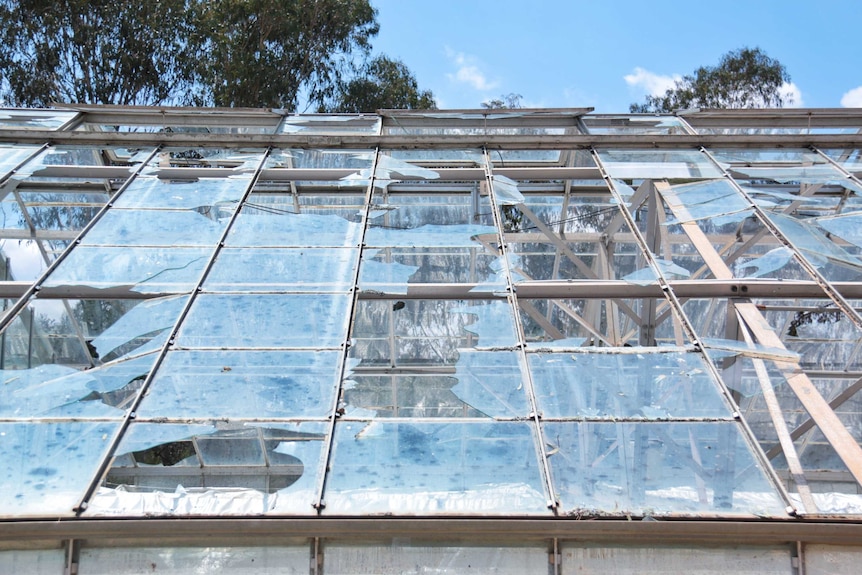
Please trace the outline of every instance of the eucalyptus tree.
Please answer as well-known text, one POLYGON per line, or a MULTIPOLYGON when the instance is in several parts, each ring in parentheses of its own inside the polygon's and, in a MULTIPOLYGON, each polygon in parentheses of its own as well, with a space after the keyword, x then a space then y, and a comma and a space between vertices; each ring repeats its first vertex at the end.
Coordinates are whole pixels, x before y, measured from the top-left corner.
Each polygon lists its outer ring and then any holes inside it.
POLYGON ((630 111, 644 113, 668 113, 679 109, 698 108, 749 108, 780 107, 793 102, 784 92, 785 85, 790 82, 790 77, 784 65, 758 48, 746 47, 723 55, 717 66, 704 66, 676 81, 674 86, 661 95, 647 97, 644 103, 630 105, 630 111))

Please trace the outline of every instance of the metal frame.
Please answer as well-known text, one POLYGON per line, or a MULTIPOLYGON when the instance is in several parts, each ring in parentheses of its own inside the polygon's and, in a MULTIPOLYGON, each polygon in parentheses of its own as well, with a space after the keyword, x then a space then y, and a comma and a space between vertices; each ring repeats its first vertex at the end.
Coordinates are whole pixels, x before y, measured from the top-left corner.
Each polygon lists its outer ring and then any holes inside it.
MULTIPOLYGON (((666 213, 685 218, 662 200, 668 181, 638 180, 636 194, 627 200, 602 164, 598 151, 606 149, 700 150, 711 159, 708 147, 769 148, 780 146, 812 149, 858 186, 862 172, 849 172, 820 150, 828 148, 862 148, 862 114, 852 110, 682 111, 677 116, 685 134, 589 134, 589 109, 526 111, 379 112, 378 133, 101 132, 86 129, 98 125, 277 129, 289 117, 282 111, 169 109, 68 106, 79 115, 56 130, 0 129, 3 142, 45 144, 34 155, 51 145, 152 146, 178 146, 230 146, 267 149, 155 363, 158 368, 210 270, 241 208, 252 193, 290 194, 297 212, 303 195, 344 193, 337 181, 357 171, 339 168, 267 168, 264 160, 272 147, 374 150, 369 186, 348 193, 363 195, 362 230, 369 220, 379 157, 390 150, 482 149, 486 166, 436 166, 433 160, 414 162, 436 170, 445 185, 435 186, 408 177, 382 194, 448 194, 462 181, 480 186, 489 199, 498 233, 477 237, 485 253, 507 257, 511 245, 537 243, 551 252, 554 278, 564 265, 574 266, 586 279, 531 280, 525 270, 505 266, 506 293, 476 292, 475 274, 469 283, 411 284, 405 294, 360 289, 358 266, 351 283, 350 325, 354 323, 358 302, 374 300, 462 299, 505 300, 555 338, 565 335, 553 322, 557 312, 584 328, 597 341, 619 346, 630 340, 644 346, 654 346, 656 327, 671 324, 670 344, 698 352, 705 348, 684 309, 687 300, 704 298, 727 301, 727 337, 785 349, 781 334, 764 326, 767 311, 809 309, 811 303, 785 300, 815 300, 835 305, 859 327, 862 282, 829 282, 780 231, 769 225, 768 215, 725 170, 722 174, 751 205, 767 231, 729 254, 714 245, 735 246, 736 237, 707 235, 695 222, 683 222, 680 234, 667 233, 666 213), (498 175, 522 181, 525 197, 559 196, 563 215, 580 198, 613 198, 620 207, 615 217, 595 232, 566 233, 565 218, 548 224, 526 204, 520 209, 526 227, 506 231, 493 182, 498 175), (806 279, 782 280, 734 277, 729 267, 754 242, 791 248, 809 275, 806 279), (663 276, 657 260, 670 259, 672 247, 685 243, 702 259, 711 278, 673 279, 663 276), (639 247, 641 261, 656 272, 657 281, 644 285, 613 278, 614 251, 622 244, 639 247), (515 167, 493 164, 493 151, 524 150, 564 150, 557 161, 515 167), (800 129, 808 133, 771 135, 756 133, 698 134, 698 129, 756 130, 774 127, 800 129), (574 150, 583 150, 595 160, 594 167, 576 167, 574 150), (590 242, 590 253, 572 249, 575 242, 590 242), (838 128, 857 128, 857 133, 823 133, 838 128), (548 300, 545 312, 531 300, 548 300), (268 189, 253 190, 258 182, 267 182, 268 189), (638 212, 648 215, 641 230, 638 212), (585 300, 583 312, 572 300, 585 300), (514 272, 530 280, 517 283, 514 272)), ((780 445, 760 447, 744 418, 739 424, 763 465, 783 451, 803 504, 796 518, 784 520, 739 520, 714 514, 675 514, 657 521, 633 521, 594 515, 587 522, 561 516, 547 452, 538 453, 549 506, 557 516, 540 519, 500 518, 237 517, 93 519, 81 514, 105 473, 111 457, 104 458, 79 503, 77 517, 50 522, 36 518, 0 520, 0 537, 6 546, 27 541, 68 541, 70 570, 80 545, 214 540, 255 546, 264 537, 314 539, 316 549, 328 540, 351 541, 408 537, 438 541, 522 543, 543 542, 556 551, 560 542, 659 544, 669 541, 716 545, 833 543, 857 546, 862 532, 860 516, 820 515, 808 484, 820 480, 819 470, 804 469, 793 442, 818 426, 850 471, 840 479, 862 486, 862 448, 835 412, 862 389, 862 372, 851 369, 807 369, 797 363, 751 353, 751 370, 705 361, 715 377, 754 378, 761 386, 780 445), (766 369, 770 362, 779 369, 811 417, 787 428, 766 369), (847 383, 835 397, 824 397, 812 380, 831 377, 847 383)), ((48 166, 32 174, 40 178, 84 178, 102 181, 107 194, 117 190, 99 213, 82 231, 40 230, 29 217, 17 189, 12 191, 26 218, 27 230, 0 230, 3 239, 34 239, 49 267, 36 282, 0 282, 0 298, 19 300, 0 320, 5 328, 32 299, 61 301, 71 319, 70 299, 146 299, 159 296, 136 293, 131 285, 100 289, 84 286, 41 287, 73 247, 51 262, 42 242, 72 239, 74 247, 143 168, 142 163, 132 174, 126 166, 48 166)), ((319 512, 325 505, 325 483, 340 411, 350 340, 342 342, 335 400, 326 418, 328 432, 312 505, 319 512)), ((165 180, 231 176, 234 168, 164 167, 150 173, 165 180)), ((138 391, 109 450, 112 455, 154 376, 155 367, 138 391)), ((543 421, 530 377, 525 380, 531 410, 529 419, 538 431, 543 421)), ((533 352, 518 315, 516 350, 522 362, 533 352)), ((390 376, 425 373, 419 365, 356 372, 390 376)), ((816 184, 802 194, 833 197, 842 190, 816 184)), ((739 409, 732 392, 722 387, 727 404, 739 409)), ((86 351, 85 333, 75 324, 75 335, 86 351)), ((364 234, 355 248, 363 254, 364 234)))

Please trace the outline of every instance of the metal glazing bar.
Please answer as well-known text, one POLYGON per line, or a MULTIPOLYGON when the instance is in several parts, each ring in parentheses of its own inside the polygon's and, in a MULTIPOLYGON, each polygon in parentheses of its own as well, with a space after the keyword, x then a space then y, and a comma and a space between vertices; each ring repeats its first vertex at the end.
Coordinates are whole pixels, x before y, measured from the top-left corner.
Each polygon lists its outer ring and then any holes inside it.
POLYGON ((513 279, 507 244, 503 236, 504 229, 501 205, 498 200, 494 185, 494 172, 488 149, 484 148, 486 179, 492 210, 492 214, 497 230, 499 245, 499 254, 503 261, 503 268, 506 279, 507 298, 511 309, 517 337, 519 355, 525 370, 523 377, 531 411, 529 418, 533 421, 534 438, 537 442, 536 451, 539 458, 546 491, 549 497, 547 505, 556 515, 559 505, 551 475, 547 452, 544 448, 546 444, 541 426, 541 415, 539 411, 534 386, 526 352, 526 344, 523 325, 520 316, 520 309, 513 279))
POLYGON ((351 295, 350 306, 347 316, 349 322, 346 338, 341 347, 340 367, 336 384, 338 391, 335 396, 328 418, 328 432, 324 439, 323 455, 318 470, 319 480, 317 485, 314 499, 310 504, 320 513, 325 506, 324 495, 332 453, 336 423, 341 414, 339 409, 342 398, 343 387, 349 356, 351 334, 354 326, 359 290, 359 281, 362 265, 362 257, 365 245, 365 239, 377 175, 377 167, 380 155, 380 150, 376 148, 371 168, 371 176, 366 192, 365 202, 362 212, 360 237, 357 247, 358 251, 357 260, 358 264, 353 272, 352 283, 349 291, 351 295))

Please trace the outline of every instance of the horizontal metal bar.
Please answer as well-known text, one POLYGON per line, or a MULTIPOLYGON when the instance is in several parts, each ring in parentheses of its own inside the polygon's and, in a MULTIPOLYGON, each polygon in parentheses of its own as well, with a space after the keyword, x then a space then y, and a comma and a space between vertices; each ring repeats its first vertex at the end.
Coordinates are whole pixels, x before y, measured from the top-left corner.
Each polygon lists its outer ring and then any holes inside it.
POLYGON ((269 146, 280 148, 395 149, 458 149, 486 147, 490 149, 565 149, 613 148, 683 149, 721 147, 764 148, 781 146, 787 148, 851 148, 862 147, 862 134, 789 134, 772 135, 750 134, 670 135, 648 135, 520 134, 516 135, 490 134, 486 135, 368 134, 323 135, 299 134, 264 134, 160 132, 156 133, 132 132, 96 132, 76 131, 62 132, 43 130, 1 130, 0 141, 11 143, 50 143, 68 145, 90 144, 128 146, 226 146, 263 148, 269 146))
MULTIPOLYGON (((743 297, 752 298, 819 299, 827 297, 815 282, 802 280, 742 279, 720 280, 669 280, 668 285, 678 297, 686 298, 743 297)), ((619 280, 545 280, 521 283, 514 286, 520 298, 550 299, 567 298, 592 299, 631 299, 663 297, 659 284, 641 285, 619 280)), ((470 300, 505 299, 507 294, 502 291, 489 291, 485 285, 472 283, 422 284, 407 284, 407 293, 387 292, 370 289, 359 292, 358 297, 362 300, 466 299, 470 300)), ((134 285, 117 286, 102 288, 83 285, 64 285, 40 288, 37 297, 41 299, 149 299, 184 293, 168 291, 156 293, 141 293, 134 290, 134 285)), ((30 285, 29 281, 0 282, 0 299, 14 299, 20 297, 30 285)), ((862 283, 850 282, 833 282, 833 286, 847 299, 862 299, 862 283)), ((286 293, 283 289, 273 286, 265 293, 286 293)))
POLYGON ((856 545, 862 540, 862 523, 842 521, 783 521, 673 520, 639 521, 624 518, 586 521, 566 518, 530 519, 511 518, 489 519, 456 518, 438 519, 356 518, 344 517, 322 518, 208 518, 186 517, 165 519, 84 519, 40 521, 0 521, 0 540, 88 539, 91 544, 98 544, 99 540, 124 539, 145 543, 152 539, 197 538, 208 541, 215 537, 227 537, 236 544, 250 545, 261 536, 304 537, 320 537, 338 540, 358 540, 404 538, 462 542, 491 540, 510 544, 556 538, 572 541, 637 544, 698 543, 764 545, 793 541, 856 545))

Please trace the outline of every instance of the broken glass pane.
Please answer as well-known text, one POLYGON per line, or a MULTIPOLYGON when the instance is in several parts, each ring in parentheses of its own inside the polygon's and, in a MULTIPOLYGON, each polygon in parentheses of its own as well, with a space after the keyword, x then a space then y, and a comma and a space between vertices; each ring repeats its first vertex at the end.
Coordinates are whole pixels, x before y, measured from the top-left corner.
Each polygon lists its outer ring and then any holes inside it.
POLYGON ((329 249, 307 248, 303 249, 255 248, 226 248, 221 250, 203 286, 206 291, 241 292, 267 291, 290 292, 345 292, 352 288, 358 250, 333 248, 329 249))
POLYGON ((848 253, 832 241, 812 224, 780 213, 770 213, 769 218, 792 244, 806 255, 814 266, 824 265, 826 259, 850 265, 857 268, 862 268, 862 261, 848 253))
POLYGON ((275 417, 326 417, 332 410, 341 360, 340 353, 333 351, 314 352, 244 351, 225 350, 215 351, 192 351, 172 350, 165 357, 138 410, 140 417, 258 418, 275 417))
POLYGON ((673 186, 660 190, 661 195, 677 216, 677 219, 668 221, 666 225, 701 219, 710 219, 712 224, 719 225, 730 222, 740 221, 752 213, 751 205, 728 181, 722 179, 673 186))
POLYGON ((528 354, 539 408, 545 418, 569 417, 662 419, 683 418, 724 418, 730 416, 729 410, 719 393, 718 388, 700 354, 676 352, 666 353, 650 353, 645 348, 643 353, 580 353, 528 354))
MULTIPOLYGON (((684 268, 671 261, 660 259, 654 259, 654 261, 665 280, 684 279, 690 278, 690 272, 684 268)), ((648 285, 656 282, 659 278, 652 266, 647 266, 621 278, 623 280, 638 285, 648 285)))
POLYGON ((211 253, 208 248, 171 248, 77 246, 48 278, 44 285, 50 287, 83 285, 97 288, 126 287, 141 294, 190 292, 197 284, 211 253))
POLYGON ((380 515, 384 514, 421 515, 459 514, 476 515, 549 514, 530 425, 522 422, 474 423, 392 423, 378 420, 371 422, 341 422, 337 424, 332 463, 326 485, 324 514, 341 515, 380 515))
POLYGON ((89 343, 104 362, 128 355, 137 355, 161 348, 175 323, 186 303, 186 296, 174 296, 141 301, 125 313, 89 343))
MULTIPOLYGON (((419 270, 419 266, 406 265, 396 261, 380 261, 373 259, 377 254, 379 250, 364 250, 359 284, 361 289, 370 289, 392 293, 403 294, 407 293, 407 285, 412 276, 419 270)), ((383 256, 387 259, 391 259, 391 256, 383 256)))
POLYGON ((321 134, 327 135, 332 134, 352 134, 359 133, 378 134, 381 117, 374 115, 357 116, 341 115, 316 115, 305 115, 285 116, 278 130, 281 133, 321 134))
POLYGON ((497 203, 502 206, 510 206, 524 203, 524 195, 519 191, 517 183, 509 178, 501 175, 492 175, 492 181, 494 190, 496 197, 497 203))
MULTIPOLYGON (((164 147, 150 161, 142 174, 149 175, 157 175, 162 168, 188 168, 192 169, 211 168, 224 168, 231 169, 238 176, 245 176, 241 180, 246 180, 259 165, 263 154, 263 149, 221 148, 192 148, 164 147)), ((244 185, 243 181, 239 181, 234 184, 240 187, 244 185)))
POLYGON ((521 374, 519 356, 516 352, 487 352, 460 350, 455 375, 457 382, 452 388, 452 392, 463 402, 484 415, 492 417, 525 417, 529 412, 529 406, 521 374))
POLYGON ((622 116, 590 115, 583 117, 583 121, 590 134, 639 134, 646 135, 669 134, 684 134, 688 133, 681 120, 673 116, 622 116))
POLYGON ((312 504, 326 427, 324 422, 241 424, 221 420, 218 426, 133 422, 117 450, 113 466, 109 469, 104 486, 94 496, 87 511, 87 515, 127 515, 132 510, 150 515, 253 515, 270 512, 313 515, 312 504))
POLYGON ((858 247, 862 247, 862 212, 853 212, 834 216, 817 218, 816 223, 828 232, 837 236, 858 247))
POLYGON ((832 165, 822 165, 798 167, 735 167, 731 169, 735 178, 757 180, 772 180, 782 183, 834 184, 852 190, 858 193, 862 193, 862 187, 844 175, 832 165))
POLYGON ((350 298, 346 295, 227 295, 203 294, 196 299, 179 332, 177 345, 181 347, 254 348, 337 348, 345 342, 350 298))
POLYGON ((3 470, 0 474, 0 488, 4 494, 0 501, 0 512, 3 516, 16 515, 60 517, 73 515, 73 508, 83 495, 120 424, 119 416, 115 422, 83 423, 70 421, 57 423, 0 423, 0 457, 4 462, 3 470))
POLYGON ((660 515, 675 513, 737 514, 785 517, 785 506, 753 456, 743 437, 738 424, 726 422, 692 423, 607 423, 563 422, 543 424, 554 484, 564 513, 576 516, 637 514, 660 515))
POLYGON ((65 366, 48 364, 30 369, 0 371, 2 390, 0 394, 0 415, 7 417, 36 417, 40 416, 63 417, 120 417, 135 396, 140 385, 148 373, 155 358, 152 354, 131 360, 111 363, 82 371, 65 366))
POLYGON ((761 256, 756 258, 738 261, 733 267, 740 273, 735 273, 735 277, 746 277, 753 278, 762 277, 781 269, 793 259, 793 252, 790 248, 784 247, 780 247, 772 250, 761 256))

